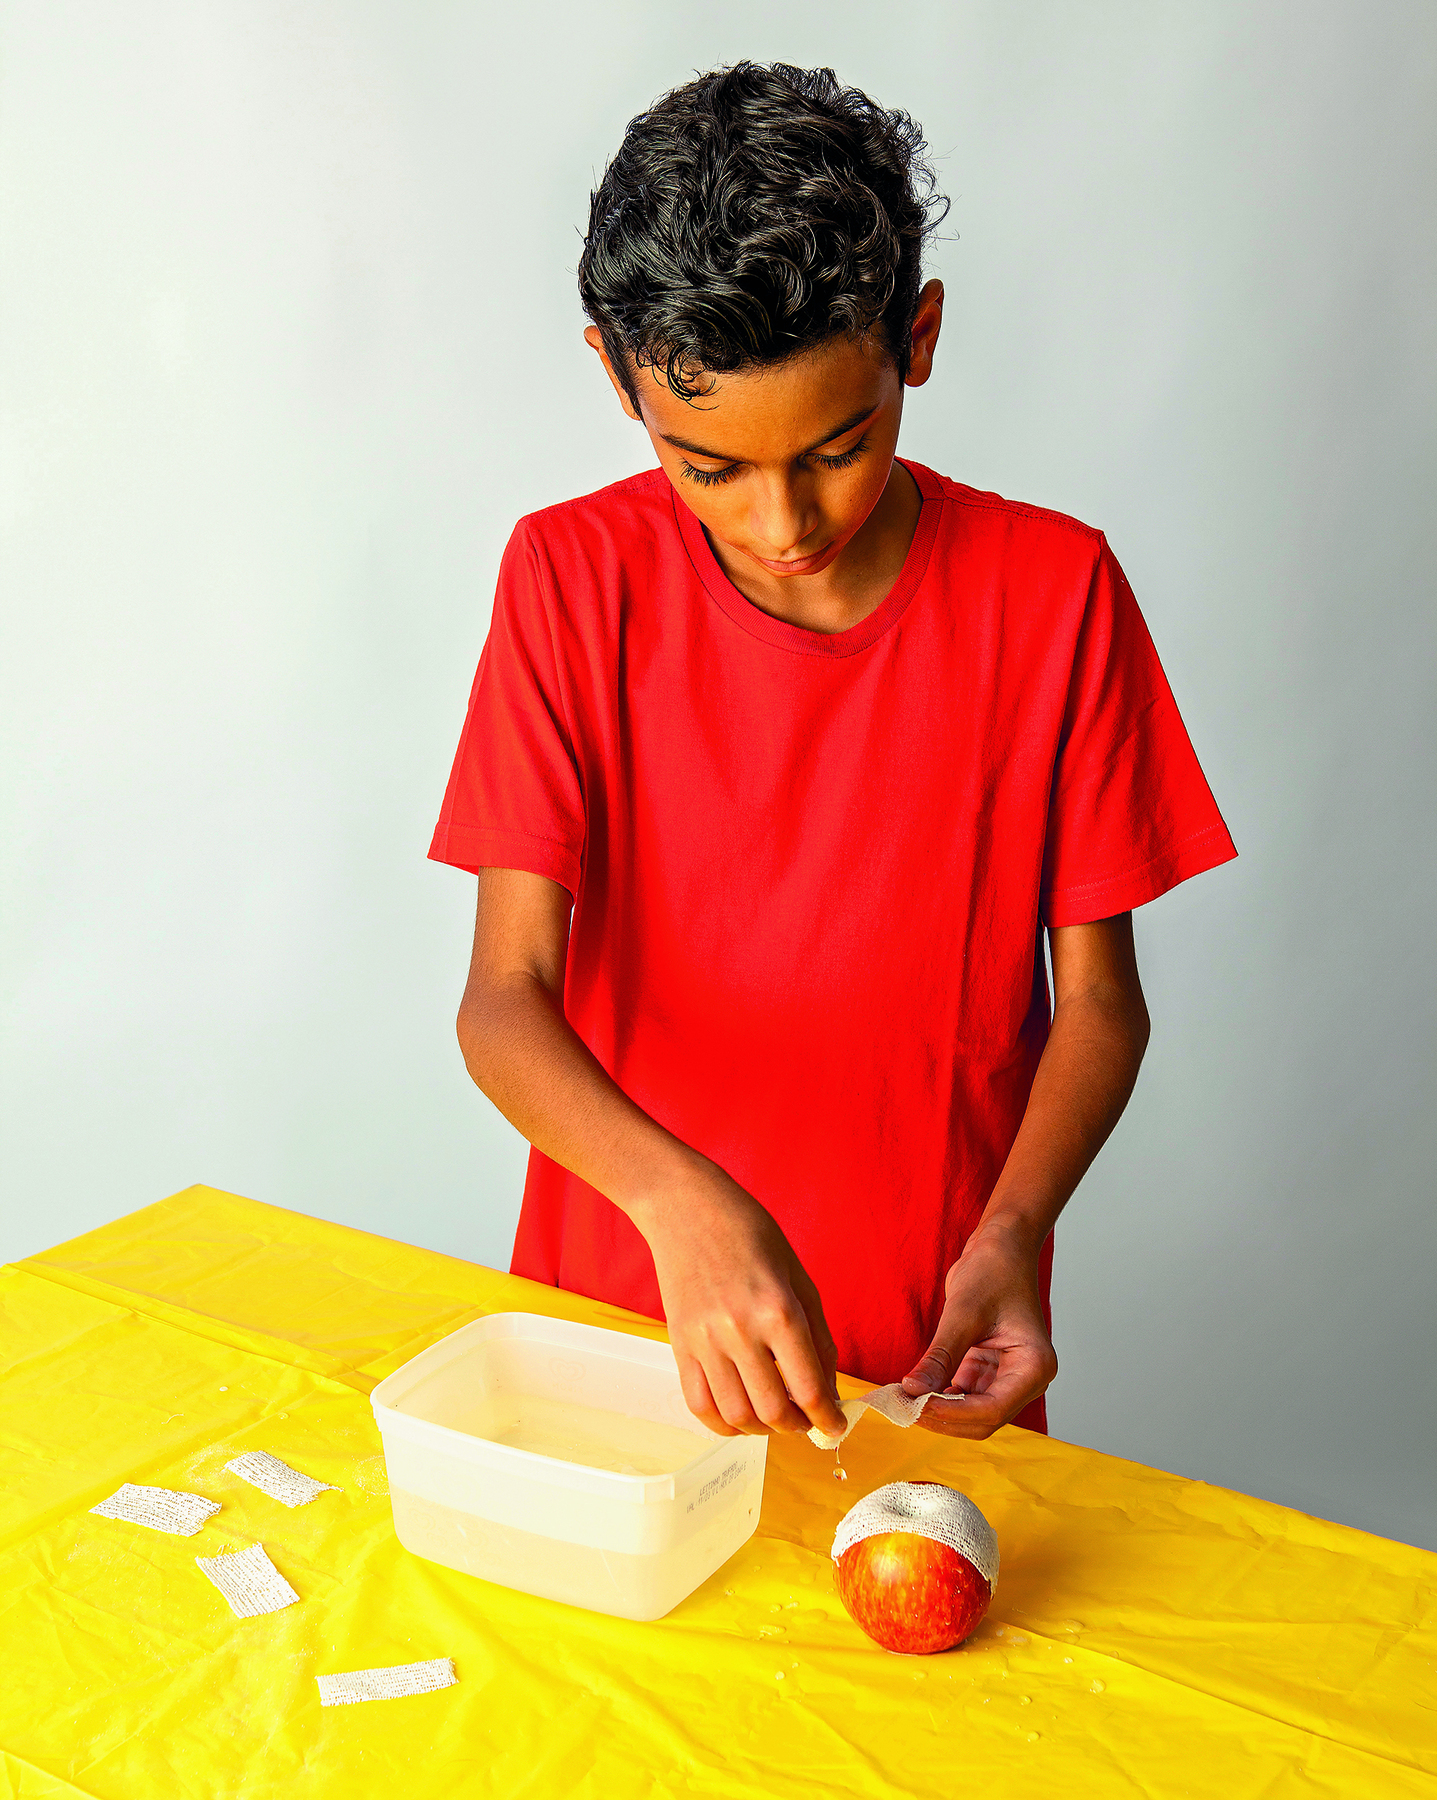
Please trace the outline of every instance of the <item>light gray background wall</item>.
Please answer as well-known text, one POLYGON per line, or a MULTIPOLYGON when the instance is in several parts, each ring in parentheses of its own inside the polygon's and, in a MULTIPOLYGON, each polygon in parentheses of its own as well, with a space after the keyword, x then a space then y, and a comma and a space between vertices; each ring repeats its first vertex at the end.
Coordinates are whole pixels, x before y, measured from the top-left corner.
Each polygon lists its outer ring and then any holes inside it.
POLYGON ((498 552, 517 515, 650 462, 582 344, 572 276, 590 181, 635 111, 695 69, 743 55, 824 63, 924 121, 955 208, 932 261, 951 297, 938 377, 910 401, 906 451, 966 481, 1068 511, 1107 529, 1139 594, 1242 858, 1148 908, 1138 927, 1156 1034, 1133 1107, 1058 1232, 1059 1435, 1437 1546, 1433 1397, 1434 941, 1433 138, 1437 11, 1431 4, 1109 0, 687 5, 661 0, 499 9, 473 3, 40 0, 6 9, 0 148, 0 342, 5 416, 5 1254, 22 1255, 198 1180, 494 1264, 507 1260, 525 1147, 467 1083, 451 1034, 470 926, 472 882, 423 859, 486 624, 498 552))

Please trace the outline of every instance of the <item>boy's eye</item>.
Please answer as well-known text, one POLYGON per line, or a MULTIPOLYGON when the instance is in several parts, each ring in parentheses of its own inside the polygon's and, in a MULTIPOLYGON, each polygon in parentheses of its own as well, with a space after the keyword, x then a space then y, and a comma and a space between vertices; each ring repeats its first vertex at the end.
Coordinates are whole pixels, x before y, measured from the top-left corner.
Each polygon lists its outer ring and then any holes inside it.
POLYGON ((825 468, 838 469, 850 466, 867 448, 867 437, 861 439, 846 451, 836 455, 815 455, 813 460, 825 468))
MULTIPOLYGON (((725 483, 735 476, 742 465, 735 463, 716 471, 701 470, 684 459, 681 465, 683 476, 701 486, 710 486, 725 483)), ((810 459, 826 469, 839 469, 848 467, 868 448, 866 436, 846 451, 836 455, 813 454, 810 459)))
POLYGON ((721 484, 731 479, 738 471, 740 465, 736 463, 717 471, 707 471, 696 468, 686 460, 682 460, 682 472, 685 477, 702 486, 708 486, 721 484))

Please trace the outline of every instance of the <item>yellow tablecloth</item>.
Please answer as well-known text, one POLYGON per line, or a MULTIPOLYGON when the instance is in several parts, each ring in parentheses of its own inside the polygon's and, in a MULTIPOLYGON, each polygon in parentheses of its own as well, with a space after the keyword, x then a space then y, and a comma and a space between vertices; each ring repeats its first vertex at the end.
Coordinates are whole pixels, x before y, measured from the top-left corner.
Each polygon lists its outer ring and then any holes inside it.
POLYGON ((772 1444, 759 1534, 688 1601, 658 1624, 625 1623, 499 1589, 408 1555, 393 1536, 379 1441, 366 1396, 380 1377, 459 1324, 496 1309, 542 1312, 660 1336, 653 1323, 491 1270, 196 1187, 0 1274, 2 1357, 0 1795, 113 1797, 117 1800, 521 1796, 544 1800, 853 1796, 1220 1796, 1222 1800, 1437 1796, 1437 1557, 1283 1508, 1015 1430, 973 1447, 866 1417, 844 1450, 848 1485, 831 1480, 833 1461, 799 1438, 772 1444), (872 1646, 846 1618, 832 1587, 829 1543, 842 1510, 880 1482, 923 1475, 969 1492, 998 1529, 1003 1567, 990 1616, 970 1644, 939 1658, 897 1659, 872 1646), (303 1603, 261 1618, 236 1620, 193 1559, 261 1541, 303 1603), (445 1656, 455 1659, 458 1686, 418 1697, 321 1710, 314 1675, 445 1656), (224 1504, 195 1538, 176 1538, 88 1513, 123 1480, 191 1490, 224 1504), (267 1450, 341 1489, 293 1512, 222 1471, 244 1450, 267 1450))

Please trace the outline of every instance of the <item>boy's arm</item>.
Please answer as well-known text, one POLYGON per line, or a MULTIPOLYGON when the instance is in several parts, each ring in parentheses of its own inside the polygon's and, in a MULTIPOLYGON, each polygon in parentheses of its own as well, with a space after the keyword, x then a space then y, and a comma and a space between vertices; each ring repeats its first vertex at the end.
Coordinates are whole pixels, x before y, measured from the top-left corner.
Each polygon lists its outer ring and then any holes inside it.
POLYGON ((1057 1373, 1057 1361, 1042 1315, 1038 1292, 1038 1254, 1059 1213, 1116 1123, 1131 1093, 1148 1039, 1149 1023, 1134 954, 1131 912, 1108 920, 1050 930, 1054 985, 1054 1018, 1019 1132, 981 1220, 945 1281, 946 1304, 931 1347, 902 1385, 911 1393, 961 1389, 963 1400, 929 1402, 918 1422, 943 1434, 984 1438, 1042 1393, 1057 1373))
POLYGON ((476 1083, 532 1144, 616 1203, 643 1233, 653 1256, 686 1401, 700 1421, 722 1435, 807 1429, 811 1423, 836 1434, 845 1428, 832 1385, 837 1360, 817 1291, 770 1214, 720 1168, 662 1128, 623 1093, 564 1018, 562 1000, 571 900, 555 881, 523 871, 484 868, 480 873, 473 957, 456 1027, 467 1066, 476 1083))

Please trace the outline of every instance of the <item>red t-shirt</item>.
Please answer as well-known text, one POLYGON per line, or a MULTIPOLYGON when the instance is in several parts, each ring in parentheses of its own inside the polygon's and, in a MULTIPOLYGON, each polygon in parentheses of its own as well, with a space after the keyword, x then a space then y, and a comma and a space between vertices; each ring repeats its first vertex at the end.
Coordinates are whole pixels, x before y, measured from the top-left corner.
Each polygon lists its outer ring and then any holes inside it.
MULTIPOLYGON (((1060 515, 973 490, 907 462, 924 499, 914 539, 894 589, 858 626, 827 636, 779 621, 747 602, 722 572, 699 523, 658 469, 521 520, 503 558, 492 622, 430 856, 463 868, 518 867, 561 882, 574 897, 564 999, 567 1019, 621 1088, 675 1135, 717 1162, 770 1210, 818 1287, 844 1370, 879 1383, 902 1377, 926 1349, 942 1308, 944 1277, 980 1216, 1018 1130, 1050 1021, 1041 929, 1118 915, 1236 854, 1192 749, 1131 590, 1101 533, 1060 515)), ((654 1264, 639 1230, 600 1193, 533 1151, 511 1265, 514 1272, 662 1318, 654 1264)), ((1020 1422, 1043 1426, 1040 1402, 1020 1422)), ((1051 1239, 1041 1267, 1046 1306, 1051 1239)))

